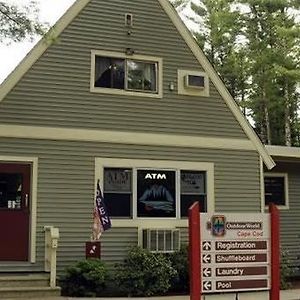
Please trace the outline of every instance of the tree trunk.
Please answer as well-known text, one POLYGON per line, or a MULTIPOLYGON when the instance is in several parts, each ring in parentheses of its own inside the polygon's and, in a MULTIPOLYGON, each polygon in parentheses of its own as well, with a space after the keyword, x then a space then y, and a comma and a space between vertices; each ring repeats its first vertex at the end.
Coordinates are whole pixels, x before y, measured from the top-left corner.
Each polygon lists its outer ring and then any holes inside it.
POLYGON ((268 108, 266 96, 265 88, 263 88, 263 99, 264 115, 265 133, 266 135, 265 142, 267 145, 271 145, 271 134, 270 121, 268 108))
POLYGON ((291 124, 290 111, 289 94, 288 85, 286 82, 285 87, 284 93, 285 105, 285 145, 291 147, 292 143, 291 142, 291 124))

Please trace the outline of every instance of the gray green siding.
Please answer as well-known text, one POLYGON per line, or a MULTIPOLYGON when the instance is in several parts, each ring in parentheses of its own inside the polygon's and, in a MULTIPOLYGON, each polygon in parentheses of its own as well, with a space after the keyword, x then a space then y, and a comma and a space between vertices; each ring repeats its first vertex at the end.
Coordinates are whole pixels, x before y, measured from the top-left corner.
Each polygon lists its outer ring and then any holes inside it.
POLYGON ((289 210, 280 210, 281 222, 281 244, 283 248, 288 251, 291 265, 295 267, 300 267, 300 258, 299 254, 300 240, 300 178, 300 161, 286 162, 281 162, 275 158, 276 166, 271 172, 282 173, 288 173, 288 183, 289 205, 289 210))
MULTIPOLYGON (((216 150, 151 146, 145 146, 99 143, 20 139, 0 138, 0 156, 23 156, 39 158, 38 173, 37 218, 37 264, 26 268, 32 270, 43 270, 44 248, 44 239, 43 226, 48 225, 58 226, 61 233, 58 252, 58 266, 60 271, 70 263, 84 257, 84 242, 89 240, 91 233, 94 190, 95 157, 125 158, 134 159, 173 160, 203 162, 215 162, 215 187, 216 211, 260 211, 259 168, 259 161, 258 154, 253 151, 216 150)), ((137 244, 137 228, 115 228, 103 234, 103 259, 111 264, 123 258, 129 246, 137 244)), ((182 241, 187 241, 187 232, 184 228, 182 235, 182 241)), ((1 267, 3 271, 8 270, 9 266, 1 267)))
POLYGON ((183 96, 177 94, 177 83, 175 91, 170 92, 168 88, 170 82, 177 82, 177 69, 183 69, 202 70, 194 56, 161 7, 158 1, 140 0, 93 0, 65 30, 56 42, 51 46, 0 104, 1 124, 11 124, 32 125, 77 128, 100 129, 195 135, 237 138, 247 138, 245 134, 212 83, 209 97, 201 97, 183 96), (90 79, 91 50, 100 50, 124 52, 127 47, 133 48, 136 54, 163 57, 163 77, 164 95, 162 99, 149 98, 145 97, 109 95, 89 92, 90 79), (127 35, 127 30, 124 26, 124 13, 134 13, 134 26, 131 37, 127 35))

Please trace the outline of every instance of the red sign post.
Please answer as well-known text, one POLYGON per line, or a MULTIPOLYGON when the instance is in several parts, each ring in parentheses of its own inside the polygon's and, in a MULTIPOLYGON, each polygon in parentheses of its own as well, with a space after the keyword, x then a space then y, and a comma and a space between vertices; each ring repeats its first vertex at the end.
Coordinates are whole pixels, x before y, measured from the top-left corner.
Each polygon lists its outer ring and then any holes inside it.
POLYGON ((271 282, 270 299, 275 300, 279 300, 280 298, 280 220, 279 211, 276 205, 272 203, 271 203, 269 207, 269 209, 271 216, 271 262, 272 266, 271 271, 271 282))
POLYGON ((280 238, 279 211, 275 205, 271 204, 269 208, 271 214, 230 214, 220 215, 200 214, 199 203, 194 203, 189 210, 189 252, 190 274, 190 300, 200 300, 202 293, 231 292, 263 290, 269 290, 270 300, 280 300, 280 238))
POLYGON ((200 300, 202 292, 201 289, 201 266, 200 259, 201 255, 200 242, 201 239, 200 234, 200 210, 199 203, 195 202, 189 209, 189 257, 190 279, 190 300, 200 300))

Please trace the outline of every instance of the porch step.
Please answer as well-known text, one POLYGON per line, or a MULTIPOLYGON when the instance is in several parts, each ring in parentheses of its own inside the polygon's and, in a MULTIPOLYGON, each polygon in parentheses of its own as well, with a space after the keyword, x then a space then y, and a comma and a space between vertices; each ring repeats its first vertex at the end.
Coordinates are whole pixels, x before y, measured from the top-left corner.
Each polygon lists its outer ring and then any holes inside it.
POLYGON ((30 273, 22 274, 5 274, 1 273, 0 276, 0 299, 21 299, 19 298, 27 299, 32 298, 43 299, 47 297, 53 297, 60 296, 60 287, 50 288, 50 283, 49 274, 42 273, 34 274, 30 273))
POLYGON ((29 299, 33 298, 42 299, 49 297, 56 297, 60 296, 61 290, 59 287, 54 288, 46 287, 8 287, 2 288, 1 286, 0 291, 0 299, 29 299))
POLYGON ((0 275, 0 290, 1 292, 1 288, 8 287, 49 287, 49 275, 47 274, 25 274, 23 275, 0 275))

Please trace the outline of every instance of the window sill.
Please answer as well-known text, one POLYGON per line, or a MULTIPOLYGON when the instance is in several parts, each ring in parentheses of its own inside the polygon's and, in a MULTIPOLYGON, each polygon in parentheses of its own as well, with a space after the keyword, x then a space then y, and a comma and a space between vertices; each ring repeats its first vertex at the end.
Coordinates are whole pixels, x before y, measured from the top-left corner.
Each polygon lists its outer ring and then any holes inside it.
POLYGON ((108 94, 113 95, 132 96, 142 97, 157 98, 162 98, 162 91, 160 91, 157 93, 152 93, 132 91, 115 89, 108 88, 104 88, 91 86, 90 88, 90 92, 93 93, 108 94))
POLYGON ((165 218, 164 218, 140 218, 136 219, 113 219, 111 220, 112 224, 112 227, 131 227, 146 228, 150 228, 154 227, 157 228, 184 227, 188 227, 188 219, 165 218))

